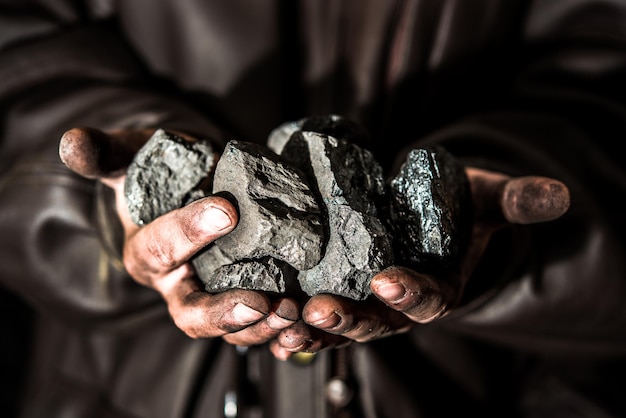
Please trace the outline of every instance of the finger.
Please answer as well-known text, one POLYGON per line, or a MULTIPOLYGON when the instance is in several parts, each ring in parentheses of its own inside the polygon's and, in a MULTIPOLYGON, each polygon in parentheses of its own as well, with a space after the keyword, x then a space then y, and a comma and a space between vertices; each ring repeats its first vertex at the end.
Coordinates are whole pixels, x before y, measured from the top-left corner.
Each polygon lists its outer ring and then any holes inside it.
POLYGON ((406 331, 412 324, 405 316, 379 303, 373 303, 369 301, 356 302, 349 299, 326 294, 321 294, 311 298, 304 307, 302 316, 305 322, 314 327, 329 333, 342 336, 358 342, 365 342, 396 333, 406 331))
POLYGON ((371 289, 375 296, 392 309, 403 314, 414 322, 427 323, 444 315, 455 302, 457 293, 452 288, 428 275, 419 274, 411 270, 400 267, 392 267, 383 271, 374 277, 371 282, 371 289))
POLYGON ((87 127, 83 128, 76 128, 66 131, 61 138, 59 149, 59 156, 64 164, 73 171, 87 178, 108 178, 120 176, 131 161, 136 153, 150 137, 154 133, 154 129, 132 130, 118 130, 107 132, 93 128, 87 127))
POLYGON ((212 196, 195 201, 182 208, 177 209, 159 217, 143 227, 134 231, 132 235, 128 237, 124 250, 124 264, 129 273, 136 278, 150 276, 158 276, 174 269, 186 262, 197 252, 216 239, 231 231, 235 226, 238 219, 236 208, 226 199, 218 196, 212 196))
POLYGON ((281 346, 277 340, 271 340, 269 343, 269 349, 272 354, 275 358, 279 360, 284 361, 288 360, 294 353, 281 346))
POLYGON ((532 176, 509 179, 503 187, 501 202, 502 211, 505 218, 511 223, 528 224, 549 221, 561 217, 568 209, 570 205, 570 197, 568 188, 560 181, 549 178, 532 176))
POLYGON ((560 217, 568 210, 570 203, 570 197, 569 190, 565 184, 555 179, 537 176, 529 176, 512 178, 503 174, 475 168, 467 168, 466 171, 472 193, 475 212, 479 220, 496 224, 512 223, 525 224, 549 221, 560 217))
POLYGON ((170 282, 170 286, 160 288, 159 291, 166 302, 171 316, 175 324, 189 336, 193 338, 200 338, 217 337, 236 332, 260 321, 267 316, 270 310, 270 302, 266 295, 260 292, 244 290, 232 290, 217 294, 212 294, 205 292, 198 280, 194 277, 191 267, 187 264, 169 274, 164 280, 170 282))
POLYGON ((265 319, 238 332, 224 335, 223 339, 230 344, 245 346, 258 345, 274 339, 280 331, 294 324, 299 318, 299 305, 292 299, 283 298, 273 303, 270 311, 265 319))
POLYGON ((291 326, 281 331, 276 339, 277 344, 281 347, 281 350, 275 348, 275 352, 279 354, 283 351, 292 353, 301 352, 305 352, 314 353, 329 348, 334 348, 346 345, 351 341, 342 336, 326 333, 320 330, 310 326, 303 321, 299 320, 291 326))

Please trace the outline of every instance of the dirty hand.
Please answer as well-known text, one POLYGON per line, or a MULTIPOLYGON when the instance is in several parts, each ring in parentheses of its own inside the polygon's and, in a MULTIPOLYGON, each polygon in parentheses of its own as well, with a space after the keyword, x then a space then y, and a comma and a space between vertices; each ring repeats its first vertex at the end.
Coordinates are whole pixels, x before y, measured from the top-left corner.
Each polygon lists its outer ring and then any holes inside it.
POLYGON ((372 278, 371 289, 376 298, 361 302, 327 294, 312 297, 303 308, 302 320, 280 333, 277 339, 271 342, 271 349, 275 357, 285 359, 300 351, 313 352, 355 341, 363 342, 407 331, 417 323, 428 323, 451 312, 461 297, 466 284, 484 252, 494 232, 511 224, 528 224, 551 221, 560 217, 568 210, 570 202, 569 190, 562 182, 550 178, 533 176, 513 178, 502 174, 474 168, 465 168, 470 185, 475 215, 470 243, 462 261, 451 277, 435 277, 398 266, 390 267, 372 278))
MULTIPOLYGON (((221 337, 231 344, 244 345, 260 344, 276 337, 281 330, 294 323, 299 317, 299 306, 291 299, 270 300, 263 292, 243 290, 232 290, 218 294, 208 294, 196 276, 189 260, 197 252, 210 243, 234 229, 238 220, 238 214, 234 206, 224 198, 210 196, 159 217, 145 226, 136 225, 130 218, 124 194, 125 170, 135 154, 155 130, 122 130, 106 132, 91 128, 76 128, 66 132, 61 139, 59 152, 62 160, 71 170, 84 177, 98 180, 115 191, 117 212, 124 230, 123 262, 129 274, 139 283, 159 292, 167 304, 170 315, 177 326, 192 338, 221 337)), ((180 133, 176 133, 191 141, 195 139, 180 133)))

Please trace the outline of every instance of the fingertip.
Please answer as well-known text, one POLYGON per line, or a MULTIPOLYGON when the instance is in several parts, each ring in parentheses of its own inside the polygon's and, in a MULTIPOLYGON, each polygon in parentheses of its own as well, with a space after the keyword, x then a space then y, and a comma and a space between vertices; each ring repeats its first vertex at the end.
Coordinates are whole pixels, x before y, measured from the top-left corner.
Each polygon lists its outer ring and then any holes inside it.
POLYGON ((377 297, 383 301, 388 304, 395 304, 399 303, 406 294, 406 288, 402 284, 395 282, 390 282, 386 281, 378 284, 372 287, 373 292, 377 297))
POLYGON ((281 346, 279 345, 277 341, 274 340, 270 342, 269 347, 270 351, 274 357, 278 360, 283 361, 287 361, 293 354, 292 352, 287 350, 281 346))
POLYGON ((299 321, 291 326, 281 331, 277 338, 277 343, 281 348, 281 349, 292 353, 305 350, 313 343, 312 335, 307 325, 303 321, 299 321))
POLYGON ((238 219, 238 210, 236 205, 230 200, 224 197, 220 196, 212 196, 210 199, 215 208, 219 208, 226 213, 228 217, 232 220, 233 224, 237 225, 238 219))
POLYGON ((273 302, 268 316, 266 320, 269 327, 273 330, 279 331, 288 327, 295 323, 300 318, 299 311, 299 305, 294 300, 287 298, 282 298, 273 302))
POLYGON ((218 206, 208 206, 204 212, 202 216, 202 220, 205 225, 210 233, 217 234, 226 233, 234 228, 235 224, 231 218, 231 215, 222 208, 218 206))
POLYGON ((220 193, 221 194, 215 194, 208 197, 207 200, 213 207, 219 208, 225 212, 234 222, 236 224, 238 221, 238 208, 236 199, 232 196, 220 193))
POLYGON ((93 178, 99 176, 99 170, 98 163, 100 159, 101 148, 96 138, 103 133, 91 128, 74 128, 67 131, 62 135, 59 146, 59 156, 62 162, 70 169, 78 174, 88 178, 93 178))
POLYGON ((240 302, 236 304, 233 308, 232 313, 233 319, 243 325, 249 325, 258 321, 265 317, 267 313, 252 307, 240 302))
POLYGON ((282 318, 286 320, 294 322, 300 319, 300 305, 294 300, 290 298, 281 298, 272 305, 272 311, 282 318))
POLYGON ((570 197, 569 188, 562 182, 555 179, 543 177, 528 176, 510 179, 504 187, 502 197, 502 210, 505 217, 510 223, 526 224, 550 221, 563 216, 568 210, 570 206, 570 197))
POLYGON ((545 185, 549 190, 549 194, 552 196, 551 201, 551 209, 550 213, 551 219, 555 219, 565 214, 569 209, 571 202, 570 192, 568 187, 563 183, 557 180, 553 180, 545 185))
POLYGON ((212 306, 221 306, 226 308, 220 317, 222 322, 220 327, 228 332, 235 332, 260 321, 267 317, 270 312, 271 305, 269 299, 264 293, 255 291, 239 289, 232 289, 221 293, 213 294, 212 306))
POLYGON ((407 278, 411 279, 413 274, 410 270, 396 266, 392 266, 382 271, 372 278, 370 285, 373 294, 386 304, 393 305, 400 303, 407 293, 407 289, 404 282, 407 278))
POLYGON ((194 244, 203 247, 207 244, 228 233, 236 227, 238 220, 237 213, 233 206, 227 200, 213 196, 202 198, 186 206, 177 210, 175 214, 179 227, 183 230, 185 236, 194 244))
POLYGON ((403 267, 394 266, 384 270, 372 279, 371 288, 374 295, 389 307, 405 314, 415 322, 424 323, 430 322, 439 317, 446 311, 451 296, 434 277, 418 273, 403 267))

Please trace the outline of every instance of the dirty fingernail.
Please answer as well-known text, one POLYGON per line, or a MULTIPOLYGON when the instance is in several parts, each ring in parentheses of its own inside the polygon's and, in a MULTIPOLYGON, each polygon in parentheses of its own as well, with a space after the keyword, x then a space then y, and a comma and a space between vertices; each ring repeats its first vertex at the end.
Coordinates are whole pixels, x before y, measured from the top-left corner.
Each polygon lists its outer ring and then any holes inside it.
POLYGON ((281 317, 275 314, 270 314, 267 318, 267 323, 270 328, 274 330, 280 330, 289 326, 290 325, 292 325, 295 321, 284 318, 281 317))
POLYGON ((336 313, 332 313, 329 317, 325 315, 319 318, 315 318, 314 316, 309 318, 309 324, 318 328, 323 329, 328 329, 336 327, 341 321, 341 316, 336 313))
POLYGON ((265 314, 261 312, 251 308, 241 303, 237 303, 233 309, 233 317, 235 320, 244 324, 249 324, 257 321, 263 318, 265 314))
POLYGON ((406 293, 406 289, 401 284, 395 283, 386 283, 376 287, 375 291, 379 296, 386 300, 390 302, 396 302, 400 300, 406 293))
POLYGON ((218 208, 213 207, 208 209, 205 214, 206 221, 210 223, 216 231, 221 231, 227 229, 232 226, 232 221, 230 217, 222 210, 218 208))

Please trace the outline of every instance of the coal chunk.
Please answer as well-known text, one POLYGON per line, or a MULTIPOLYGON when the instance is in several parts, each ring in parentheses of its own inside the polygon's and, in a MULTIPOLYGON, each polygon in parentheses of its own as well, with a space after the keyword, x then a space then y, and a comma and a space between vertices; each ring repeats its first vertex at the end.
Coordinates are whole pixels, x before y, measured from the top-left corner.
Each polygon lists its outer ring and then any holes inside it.
POLYGON ((298 287, 296 278, 297 271, 285 263, 279 261, 271 257, 264 257, 260 259, 242 261, 224 265, 215 269, 209 271, 208 276, 204 278, 205 288, 209 293, 217 293, 236 288, 252 290, 261 290, 277 294, 294 293, 298 291, 298 287))
POLYGON ((304 131, 295 131, 282 150, 281 155, 306 173, 310 183, 314 185, 325 212, 328 241, 323 258, 314 267, 299 271, 298 278, 302 290, 311 296, 321 293, 330 293, 362 301, 372 293, 369 287, 372 277, 393 263, 393 250, 390 237, 379 217, 378 203, 385 199, 385 187, 381 168, 370 152, 348 141, 319 133, 304 131))
POLYGON ((471 209, 469 187, 463 166, 448 152, 442 147, 414 149, 410 151, 398 173, 390 182, 390 217, 395 239, 394 245, 398 259, 404 264, 421 272, 436 273, 444 272, 457 261, 469 235, 471 209))
POLYGON ((158 129, 135 156, 128 168, 125 183, 125 195, 131 218, 136 224, 143 225, 166 213, 179 208, 189 201, 203 195, 199 185, 213 169, 215 156, 213 148, 208 141, 199 140, 195 142, 191 142, 163 129, 158 129))
POLYGON ((358 124, 351 120, 340 115, 321 115, 319 116, 312 116, 293 121, 287 122, 274 129, 270 134, 267 141, 267 146, 278 154, 281 154, 282 150, 293 134, 297 132, 314 132, 338 138, 352 143, 362 148, 367 148, 371 140, 367 132, 358 124))
POLYGON ((237 226, 232 232, 216 241, 216 245, 226 254, 235 260, 270 256, 290 264, 297 269, 307 269, 317 264, 321 257, 323 240, 323 231, 321 211, 303 173, 286 163, 276 155, 263 146, 248 142, 230 141, 226 146, 216 168, 213 184, 213 193, 226 192, 235 197, 241 217, 237 226))
MULTIPOLYGON (((237 203, 240 216, 238 224, 232 232, 216 240, 214 244, 226 259, 236 262, 242 261, 251 262, 269 257, 288 264, 298 270, 310 268, 318 263, 322 256, 324 240, 323 223, 321 211, 303 173, 285 162, 277 155, 265 147, 254 143, 233 140, 228 143, 216 167, 213 182, 213 193, 225 192, 237 203)), ((217 278, 211 271, 220 266, 207 262, 196 261, 196 270, 208 289, 216 289, 219 285, 209 282, 217 278)), ((268 267, 266 262, 255 265, 266 268, 268 273, 277 269, 268 267)), ((270 279, 267 284, 273 291, 276 286, 270 279)), ((250 273, 251 265, 245 265, 245 272, 250 273)), ((257 290, 269 290, 269 287, 261 286, 257 290)), ((253 282, 261 285, 262 281, 258 278, 253 282)), ((228 277, 233 276, 231 269, 228 277)))

